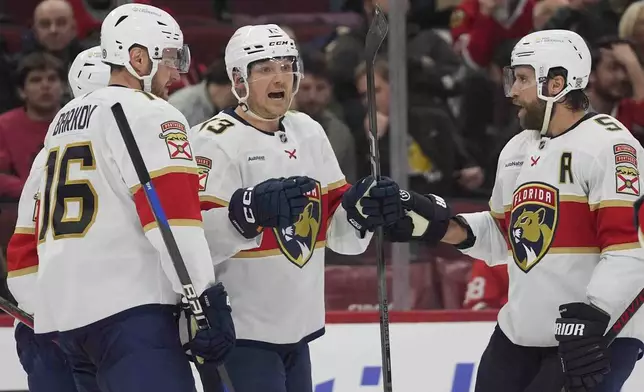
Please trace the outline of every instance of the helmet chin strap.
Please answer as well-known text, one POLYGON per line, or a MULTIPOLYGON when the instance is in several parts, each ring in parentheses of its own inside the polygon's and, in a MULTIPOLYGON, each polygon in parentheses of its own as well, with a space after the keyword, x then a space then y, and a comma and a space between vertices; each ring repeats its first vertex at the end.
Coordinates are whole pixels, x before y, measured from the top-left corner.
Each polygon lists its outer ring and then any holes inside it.
POLYGON ((546 106, 544 114, 544 118, 541 129, 540 134, 541 136, 545 136, 547 133, 551 118, 552 110, 554 105, 554 101, 550 99, 548 99, 546 103, 546 106))
POLYGON ((158 61, 151 59, 152 63, 152 68, 149 75, 144 76, 140 76, 133 68, 129 62, 124 65, 128 72, 132 75, 139 80, 143 82, 143 91, 148 93, 152 93, 152 80, 158 69, 158 61))

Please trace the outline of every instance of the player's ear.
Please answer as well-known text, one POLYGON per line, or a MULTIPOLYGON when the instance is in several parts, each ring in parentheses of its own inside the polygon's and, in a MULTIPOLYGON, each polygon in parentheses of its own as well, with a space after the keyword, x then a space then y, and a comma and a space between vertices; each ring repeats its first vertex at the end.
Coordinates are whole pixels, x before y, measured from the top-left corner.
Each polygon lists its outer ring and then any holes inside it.
POLYGON ((147 50, 140 46, 136 45, 129 49, 130 62, 133 68, 140 76, 144 76, 149 74, 151 66, 151 62, 148 55, 147 50))
POLYGON ((564 89, 565 85, 565 81, 563 76, 558 75, 553 77, 548 80, 548 91, 550 94, 550 96, 555 96, 561 92, 564 89))
POLYGON ((244 85, 245 80, 241 73, 238 69, 235 68, 232 74, 234 83, 234 87, 237 92, 240 96, 244 96, 245 94, 246 88, 245 83, 244 85))

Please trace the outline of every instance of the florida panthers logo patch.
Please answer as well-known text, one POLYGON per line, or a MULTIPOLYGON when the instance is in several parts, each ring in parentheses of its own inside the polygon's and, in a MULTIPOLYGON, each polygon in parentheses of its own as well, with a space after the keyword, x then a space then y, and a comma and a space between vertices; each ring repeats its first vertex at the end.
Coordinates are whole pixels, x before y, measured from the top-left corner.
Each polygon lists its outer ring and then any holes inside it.
POLYGON ((286 228, 274 228, 273 230, 281 251, 291 262, 301 268, 304 267, 311 257, 315 249, 322 219, 321 188, 320 183, 316 181, 316 187, 305 195, 309 198, 309 202, 300 216, 297 222, 286 228))
POLYGON ((166 144, 170 158, 173 159, 177 159, 192 160, 193 158, 192 151, 184 125, 180 122, 176 121, 167 121, 161 124, 161 128, 162 132, 159 134, 159 138, 164 140, 166 144))
POLYGON ((209 173, 212 168, 212 160, 208 158, 200 156, 196 156, 195 158, 198 168, 199 188, 199 192, 205 191, 206 189, 209 173))
POLYGON ((514 193, 509 229, 509 238, 515 263, 520 269, 527 273, 546 255, 552 243, 558 220, 558 211, 559 199, 558 190, 550 185, 535 182, 521 185, 514 193))

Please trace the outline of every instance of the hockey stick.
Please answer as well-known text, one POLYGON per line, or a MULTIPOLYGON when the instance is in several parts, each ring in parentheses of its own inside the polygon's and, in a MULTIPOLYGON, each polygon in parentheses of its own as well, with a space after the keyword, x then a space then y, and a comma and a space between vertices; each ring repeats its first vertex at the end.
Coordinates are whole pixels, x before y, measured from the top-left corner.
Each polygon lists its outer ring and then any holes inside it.
MULTIPOLYGON (((604 336, 605 341, 607 346, 610 346, 627 324, 644 303, 644 289, 642 289, 626 308, 624 312, 619 316, 615 322, 604 336)), ((564 386, 561 390, 561 392, 567 392, 564 386)))
MULTIPOLYGON (((388 30, 387 20, 379 7, 375 5, 375 12, 366 37, 365 52, 367 87, 367 98, 369 125, 371 172, 376 180, 380 180, 381 176, 377 129, 377 119, 375 101, 374 63, 380 47, 385 40, 388 30)), ((383 228, 379 226, 376 230, 376 254, 377 272, 379 284, 378 288, 379 302, 380 326, 381 350, 384 392, 392 392, 390 344, 388 305, 384 248, 384 241, 383 228)))
POLYGON ((30 327, 32 330, 34 327, 34 320, 32 316, 21 309, 8 300, 0 296, 0 310, 2 310, 19 321, 30 327))
MULTIPOLYGON (((111 108, 113 114, 145 195, 161 234, 183 289, 184 298, 186 299, 195 318, 198 329, 203 330, 210 328, 208 321, 204 313, 185 264, 155 189, 151 181, 150 175, 147 169, 122 107, 120 103, 115 103, 111 108)), ((227 392, 234 392, 230 378, 223 363, 217 369, 227 392)), ((199 361, 195 360, 195 366, 199 361)))

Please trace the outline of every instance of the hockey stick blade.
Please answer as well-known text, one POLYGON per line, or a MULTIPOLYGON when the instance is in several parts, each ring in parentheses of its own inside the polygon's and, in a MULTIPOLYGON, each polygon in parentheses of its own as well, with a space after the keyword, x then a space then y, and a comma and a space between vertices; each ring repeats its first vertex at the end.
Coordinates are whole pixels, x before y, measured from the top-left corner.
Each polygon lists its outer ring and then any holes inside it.
POLYGON ((365 61, 373 63, 381 46, 385 39, 388 31, 388 23, 386 18, 378 6, 376 6, 374 16, 371 24, 367 33, 365 47, 365 61))
MULTIPOLYGON (((369 121, 369 130, 371 173, 376 180, 380 180, 381 176, 377 129, 377 116, 375 102, 374 64, 379 50, 386 37, 388 30, 387 20, 381 10, 376 6, 371 24, 366 37, 364 58, 366 62, 367 94, 367 110, 369 121)), ((389 319, 385 260, 384 253, 384 236, 382 227, 377 227, 375 232, 376 258, 378 282, 378 288, 380 323, 381 354, 383 378, 383 388, 385 392, 391 392, 392 388, 389 319)))
POLYGON ((8 300, 0 296, 0 310, 2 310, 19 321, 23 323, 32 329, 34 328, 34 320, 32 316, 21 309, 12 303, 8 300))
MULTIPOLYGON (((190 307, 192 313, 195 317, 198 329, 203 330, 210 327, 204 313, 185 264, 155 189, 151 181, 150 176, 122 107, 121 103, 115 103, 111 108, 113 114, 131 160, 136 172, 149 205, 151 209, 183 289, 184 296, 190 307)), ((227 372, 223 364, 217 368, 227 392, 235 392, 227 372)), ((198 366, 198 361, 195 357, 195 365, 198 366)))
MULTIPOLYGON (((615 322, 604 336, 605 341, 607 346, 610 346, 624 328, 628 322, 632 319, 636 312, 641 308, 644 303, 644 289, 642 289, 626 308, 623 313, 619 316, 615 322)), ((561 392, 567 392, 564 386, 561 390, 561 392)))

